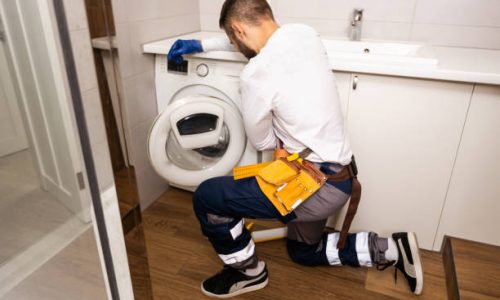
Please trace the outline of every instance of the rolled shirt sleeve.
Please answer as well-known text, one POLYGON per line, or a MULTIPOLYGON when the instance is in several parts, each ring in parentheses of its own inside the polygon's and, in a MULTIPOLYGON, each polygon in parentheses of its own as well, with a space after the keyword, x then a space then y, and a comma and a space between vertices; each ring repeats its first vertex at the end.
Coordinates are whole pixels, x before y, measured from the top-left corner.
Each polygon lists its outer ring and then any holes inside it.
POLYGON ((226 35, 222 37, 208 38, 201 40, 202 47, 205 52, 214 51, 235 51, 235 49, 230 42, 230 41, 226 35))

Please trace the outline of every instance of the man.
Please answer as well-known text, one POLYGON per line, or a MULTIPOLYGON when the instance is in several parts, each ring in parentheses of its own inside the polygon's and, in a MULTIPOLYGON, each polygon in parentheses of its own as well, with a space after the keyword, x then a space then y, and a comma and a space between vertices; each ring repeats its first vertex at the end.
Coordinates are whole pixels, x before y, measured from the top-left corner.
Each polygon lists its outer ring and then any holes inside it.
MULTIPOLYGON (((313 151, 305 158, 315 163, 324 173, 334 174, 350 163, 352 155, 341 110, 334 77, 330 69, 326 53, 318 34, 310 27, 295 24, 280 26, 275 22, 271 9, 265 0, 226 0, 223 5, 219 23, 229 39, 179 40, 173 45, 168 55, 169 60, 181 62, 183 54, 215 50, 230 50, 232 45, 249 59, 241 75, 242 112, 247 136, 257 150, 274 149, 280 140, 289 153, 297 153, 307 148, 313 151)), ((193 205, 204 235, 208 238, 224 264, 223 270, 202 282, 201 289, 206 295, 224 298, 260 289, 268 284, 268 271, 265 263, 256 256, 253 242, 249 233, 245 228, 243 218, 279 219, 288 226, 287 247, 289 255, 295 262, 306 265, 327 265, 376 266, 380 270, 393 266, 404 274, 413 293, 420 294, 423 286, 422 268, 415 233, 394 233, 391 238, 382 238, 372 232, 362 232, 349 235, 343 249, 337 250, 338 233, 323 233, 327 218, 338 212, 348 199, 352 189, 352 181, 328 182, 306 201, 289 214, 283 217, 265 196, 254 177, 235 181, 231 176, 210 179, 200 184, 193 197, 193 205)))

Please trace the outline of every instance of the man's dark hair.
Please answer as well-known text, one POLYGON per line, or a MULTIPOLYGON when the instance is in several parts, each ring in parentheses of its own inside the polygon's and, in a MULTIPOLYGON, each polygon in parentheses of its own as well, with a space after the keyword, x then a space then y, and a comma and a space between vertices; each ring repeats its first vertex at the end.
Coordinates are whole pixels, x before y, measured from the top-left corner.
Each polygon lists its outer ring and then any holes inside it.
POLYGON ((274 20, 274 16, 270 7, 266 0, 226 0, 222 7, 220 16, 219 23, 220 28, 225 30, 228 33, 232 34, 231 21, 236 20, 246 22, 253 25, 259 25, 263 18, 274 20))

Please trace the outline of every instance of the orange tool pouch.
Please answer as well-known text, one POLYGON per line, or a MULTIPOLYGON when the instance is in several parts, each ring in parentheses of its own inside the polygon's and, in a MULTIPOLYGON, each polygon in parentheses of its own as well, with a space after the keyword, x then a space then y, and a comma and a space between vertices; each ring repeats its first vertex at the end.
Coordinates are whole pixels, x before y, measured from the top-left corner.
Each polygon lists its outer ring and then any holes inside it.
POLYGON ((253 165, 234 168, 234 179, 236 180, 255 176, 261 190, 276 208, 283 216, 287 215, 304 202, 312 195, 328 180, 340 182, 345 180, 352 179, 352 191, 346 215, 342 227, 337 245, 337 249, 343 249, 347 238, 349 229, 357 210, 360 201, 361 193, 361 185, 357 178, 358 171, 353 155, 351 163, 343 168, 336 175, 326 175, 316 168, 314 164, 299 157, 298 154, 289 155, 283 148, 277 148, 274 156, 275 162, 266 162, 253 165))
POLYGON ((304 160, 297 154, 289 155, 285 158, 282 151, 279 155, 274 154, 277 158, 274 162, 234 168, 234 179, 238 179, 255 176, 261 190, 276 208, 283 216, 287 215, 304 202, 312 195, 326 182, 327 178, 322 172, 318 170, 314 164, 304 160))
POLYGON ((289 158, 280 158, 261 170, 257 174, 256 179, 262 191, 276 208, 283 216, 287 215, 304 202, 320 188, 326 181, 326 177, 310 163, 296 159, 290 161, 289 158))

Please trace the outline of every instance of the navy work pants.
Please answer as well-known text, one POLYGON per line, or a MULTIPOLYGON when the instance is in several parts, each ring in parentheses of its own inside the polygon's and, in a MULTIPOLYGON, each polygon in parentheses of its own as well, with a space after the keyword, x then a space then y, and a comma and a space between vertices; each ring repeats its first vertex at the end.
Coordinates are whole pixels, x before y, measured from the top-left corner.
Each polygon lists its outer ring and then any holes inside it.
MULTIPOLYGON (((336 245, 339 237, 338 233, 324 233, 323 231, 328 217, 338 212, 348 199, 349 195, 345 193, 346 188, 326 184, 292 213, 283 217, 261 191, 255 178, 236 180, 229 176, 212 178, 204 182, 198 187, 193 196, 193 205, 203 233, 209 240, 224 264, 236 268, 242 269, 255 266, 258 261, 255 251, 255 246, 250 234, 244 226, 244 218, 259 219, 278 219, 288 226, 287 248, 290 258, 298 263, 306 265, 337 265, 370 266, 374 263, 385 262, 384 253, 387 248, 387 239, 379 238, 374 232, 362 232, 349 235, 344 249, 338 251, 336 245)), ((350 186, 346 189, 350 192, 350 186)))

